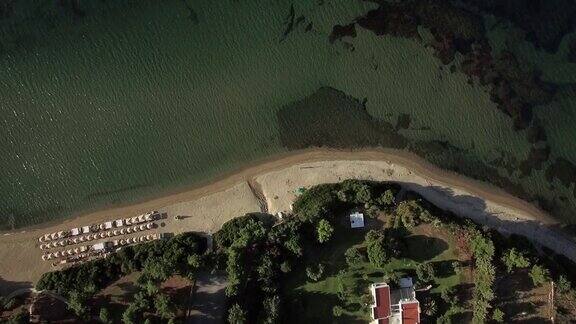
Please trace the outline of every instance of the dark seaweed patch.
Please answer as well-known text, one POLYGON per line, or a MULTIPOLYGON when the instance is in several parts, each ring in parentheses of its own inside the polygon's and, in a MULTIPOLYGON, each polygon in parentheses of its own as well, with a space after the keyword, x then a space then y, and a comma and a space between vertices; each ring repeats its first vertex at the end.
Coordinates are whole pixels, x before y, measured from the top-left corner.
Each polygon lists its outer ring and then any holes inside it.
POLYGON ((284 146, 290 149, 300 149, 310 147, 322 147, 345 148, 382 146, 398 148, 404 148, 407 144, 407 140, 395 132, 392 126, 388 123, 376 120, 367 113, 361 102, 333 88, 322 87, 313 94, 301 100, 284 107, 278 112, 278 119, 280 128, 281 140, 284 146))
POLYGON ((346 36, 352 37, 356 37, 355 23, 350 23, 352 24, 344 25, 335 25, 332 30, 332 31, 329 36, 329 43, 333 43, 337 40, 339 40, 346 36))

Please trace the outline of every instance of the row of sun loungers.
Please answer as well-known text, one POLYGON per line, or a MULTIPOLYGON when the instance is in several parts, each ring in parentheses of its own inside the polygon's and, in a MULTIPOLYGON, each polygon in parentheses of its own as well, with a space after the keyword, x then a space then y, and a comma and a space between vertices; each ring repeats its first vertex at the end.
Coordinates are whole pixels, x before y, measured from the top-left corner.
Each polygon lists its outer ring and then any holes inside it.
POLYGON ((40 244, 40 250, 46 250, 51 248, 60 247, 68 245, 77 244, 91 241, 101 239, 122 235, 130 234, 142 231, 149 230, 154 228, 154 223, 148 223, 125 228, 116 229, 105 232, 96 233, 70 238, 63 240, 40 244))
POLYGON ((138 216, 112 221, 108 221, 100 224, 96 224, 75 228, 68 230, 45 234, 38 239, 39 243, 44 243, 62 239, 72 236, 77 236, 86 234, 95 233, 106 230, 128 226, 132 226, 152 221, 157 218, 158 213, 157 211, 153 211, 138 216))
MULTIPOLYGON (((47 261, 62 258, 69 258, 69 261, 73 261, 88 257, 96 254, 100 254, 103 252, 107 253, 109 247, 119 248, 127 245, 146 242, 156 240, 160 238, 160 235, 155 233, 126 239, 121 239, 110 242, 101 243, 90 246, 80 246, 73 249, 51 252, 42 255, 42 260, 47 261)), ((67 263, 65 262, 56 262, 59 263, 67 263)))

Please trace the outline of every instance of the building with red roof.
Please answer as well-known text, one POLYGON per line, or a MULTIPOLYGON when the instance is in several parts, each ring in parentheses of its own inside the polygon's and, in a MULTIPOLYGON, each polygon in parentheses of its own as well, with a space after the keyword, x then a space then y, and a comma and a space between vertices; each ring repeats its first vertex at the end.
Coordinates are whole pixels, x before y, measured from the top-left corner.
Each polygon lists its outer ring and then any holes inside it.
POLYGON ((372 284, 370 287, 374 302, 372 306, 372 312, 373 324, 415 324, 420 323, 420 307, 419 302, 416 298, 415 292, 411 278, 402 278, 400 281, 400 288, 393 291, 387 283, 380 283, 372 284))

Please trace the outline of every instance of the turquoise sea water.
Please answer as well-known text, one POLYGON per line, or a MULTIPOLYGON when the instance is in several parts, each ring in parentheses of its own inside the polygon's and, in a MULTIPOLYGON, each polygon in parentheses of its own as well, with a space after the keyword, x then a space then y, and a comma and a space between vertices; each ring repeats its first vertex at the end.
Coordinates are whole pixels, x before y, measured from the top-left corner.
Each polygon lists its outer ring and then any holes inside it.
MULTIPOLYGON (((401 129, 399 133, 412 141, 439 140, 465 151, 467 155, 488 165, 500 158, 524 160, 531 148, 524 131, 515 131, 509 118, 495 108, 486 86, 468 83, 465 74, 449 71, 422 42, 379 35, 356 27, 357 36, 329 43, 328 36, 334 25, 347 23, 377 6, 368 2, 338 0, 321 2, 315 1, 140 1, 116 3, 84 4, 85 17, 74 17, 51 2, 32 10, 20 1, 14 18, 0 20, 0 149, 0 215, 3 228, 33 224, 112 203, 126 202, 204 180, 254 160, 289 150, 282 142, 277 114, 282 108, 316 92, 320 87, 331 87, 360 100, 366 99, 366 112, 375 119, 395 124, 399 114, 408 114, 411 120, 409 129, 401 129)), ((576 161, 576 134, 573 127, 573 89, 567 86, 565 95, 537 112, 548 132, 552 155, 576 161)), ((569 187, 550 187, 542 170, 524 178, 498 167, 498 172, 529 189, 530 193, 550 197, 566 196, 566 205, 575 206, 569 187)), ((561 55, 539 59, 540 51, 533 48, 527 58, 542 66, 546 77, 567 85, 575 81, 572 72, 576 64, 567 62, 561 55)), ((506 42, 527 53, 525 40, 518 39, 506 42)), ((492 32, 495 44, 508 34, 496 28, 492 32)))

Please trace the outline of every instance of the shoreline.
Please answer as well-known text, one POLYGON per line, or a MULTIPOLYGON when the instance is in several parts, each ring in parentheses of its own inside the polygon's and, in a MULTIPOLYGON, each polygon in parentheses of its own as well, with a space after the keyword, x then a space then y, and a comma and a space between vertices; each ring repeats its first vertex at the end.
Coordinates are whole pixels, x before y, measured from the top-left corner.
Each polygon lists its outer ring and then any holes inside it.
POLYGON ((190 185, 183 185, 171 190, 167 190, 155 195, 151 195, 126 203, 117 204, 111 203, 95 208, 76 212, 67 217, 57 219, 8 231, 0 231, 0 236, 40 230, 58 226, 62 226, 76 219, 96 217, 105 213, 109 214, 111 218, 122 215, 128 209, 149 210, 143 206, 158 206, 164 204, 173 204, 198 198, 224 190, 232 186, 239 181, 246 181, 263 173, 300 163, 323 161, 346 160, 371 161, 389 161, 401 164, 424 178, 428 178, 447 185, 462 188, 471 193, 499 202, 499 196, 505 204, 518 209, 522 209, 532 215, 536 215, 535 219, 548 224, 557 224, 561 223, 536 206, 509 193, 503 189, 488 183, 470 178, 452 171, 442 169, 407 151, 387 148, 353 149, 311 148, 282 153, 253 161, 244 166, 227 171, 209 180, 199 181, 190 185), (449 180, 442 180, 443 176, 449 180))
POLYGON ((309 149, 278 155, 222 175, 208 182, 171 194, 164 193, 159 197, 131 204, 106 208, 52 224, 45 224, 0 234, 0 293, 8 293, 17 289, 33 286, 43 273, 55 270, 49 263, 41 260, 42 252, 38 247, 38 237, 44 233, 142 214, 155 209, 167 216, 158 222, 159 227, 155 231, 159 233, 174 233, 191 232, 214 233, 227 221, 250 212, 259 212, 266 210, 273 214, 280 211, 288 211, 299 187, 307 187, 322 183, 338 182, 345 179, 358 179, 396 182, 416 192, 439 207, 506 233, 521 234, 576 261, 576 244, 566 235, 552 228, 558 225, 550 216, 536 207, 489 184, 466 178, 453 172, 440 169, 408 152, 388 149, 356 150, 309 149), (176 215, 185 216, 179 220, 174 219, 176 215))

